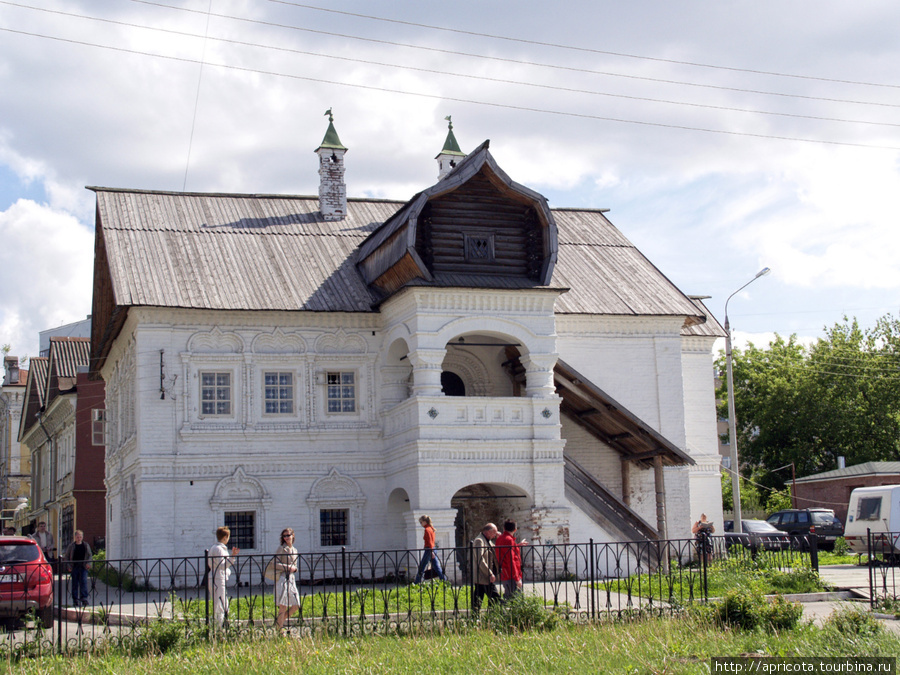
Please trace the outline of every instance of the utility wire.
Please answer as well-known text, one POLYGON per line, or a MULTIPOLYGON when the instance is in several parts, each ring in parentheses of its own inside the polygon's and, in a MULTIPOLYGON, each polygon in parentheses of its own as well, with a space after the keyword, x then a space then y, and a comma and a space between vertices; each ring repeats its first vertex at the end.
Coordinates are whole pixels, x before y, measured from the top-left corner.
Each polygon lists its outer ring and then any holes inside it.
MULTIPOLYGON (((523 60, 492 56, 405 43, 321 30, 274 22, 253 19, 232 15, 214 13, 213 16, 231 20, 327 36, 419 50, 514 64, 534 66, 559 70, 661 83, 710 89, 827 102, 895 108, 900 106, 896 104, 810 96, 806 95, 748 89, 643 76, 632 75, 523 60)), ((203 14, 200 10, 177 7, 150 0, 130 0, 133 2, 182 12, 203 14)))
MULTIPOLYGON (((269 2, 317 11, 325 12, 414 27, 525 44, 589 53, 704 68, 771 76, 875 87, 900 88, 897 84, 878 83, 813 76, 742 68, 640 55, 602 50, 578 46, 546 42, 507 36, 491 34, 394 19, 315 6, 284 0, 268 0, 269 2)), ((142 0, 131 0, 137 2, 142 0)))
POLYGON ((193 114, 185 169, 183 185, 182 191, 186 191, 186 185, 190 161, 199 101, 205 57, 208 33, 209 29, 212 0, 209 0, 206 27, 206 35, 204 39, 200 66, 193 114))
POLYGON ((158 32, 192 38, 203 38, 205 55, 205 41, 212 40, 223 43, 300 55, 317 57, 376 66, 462 78, 565 92, 631 100, 725 111, 844 123, 892 127, 900 127, 900 123, 868 121, 743 108, 637 96, 543 84, 526 81, 469 74, 405 65, 370 60, 257 43, 226 38, 209 37, 209 14, 207 15, 206 34, 202 36, 194 33, 139 24, 58 10, 53 10, 0 0, 0 4, 6 4, 27 9, 114 25, 158 32))
MULTIPOLYGON (((789 141, 815 144, 897 151, 900 147, 892 146, 763 134, 629 119, 517 105, 404 90, 297 75, 225 64, 206 62, 208 66, 243 72, 267 75, 323 84, 411 96, 422 98, 544 114, 581 119, 613 122, 660 128, 694 131, 729 136, 789 141)), ((184 63, 202 63, 196 59, 151 53, 133 49, 112 46, 8 28, 0 26, 0 31, 21 35, 113 51, 157 58, 184 63)))

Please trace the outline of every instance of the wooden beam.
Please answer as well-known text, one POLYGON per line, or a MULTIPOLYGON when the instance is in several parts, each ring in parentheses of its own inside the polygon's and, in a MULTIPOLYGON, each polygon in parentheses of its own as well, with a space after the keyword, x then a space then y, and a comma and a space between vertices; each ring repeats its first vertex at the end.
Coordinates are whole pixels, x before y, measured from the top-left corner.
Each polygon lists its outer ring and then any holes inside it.
POLYGON ((664 540, 668 538, 667 528, 666 507, 665 501, 666 495, 664 481, 664 475, 662 459, 662 455, 657 455, 654 459, 654 470, 657 518, 657 529, 660 539, 664 540))

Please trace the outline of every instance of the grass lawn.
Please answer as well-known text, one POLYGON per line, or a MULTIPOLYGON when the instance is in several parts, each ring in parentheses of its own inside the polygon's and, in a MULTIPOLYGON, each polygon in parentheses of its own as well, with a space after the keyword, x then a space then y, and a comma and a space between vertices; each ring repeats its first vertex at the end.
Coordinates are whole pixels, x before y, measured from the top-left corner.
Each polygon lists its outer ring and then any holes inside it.
MULTIPOLYGON (((754 559, 749 556, 737 558, 714 560, 709 563, 707 570, 708 598, 721 597, 730 591, 749 590, 765 595, 780 593, 802 593, 817 592, 825 589, 811 568, 799 559, 789 561, 780 553, 761 553, 754 559), (788 561, 794 566, 786 567, 788 561)), ((615 593, 626 593, 630 587, 632 595, 660 598, 665 601, 670 598, 683 602, 700 597, 700 570, 697 566, 681 567, 673 564, 669 574, 640 575, 623 580, 616 579, 600 582, 597 587, 615 593)))
POLYGON ((808 624, 789 631, 722 629, 701 618, 689 617, 614 623, 596 626, 563 625, 554 631, 501 636, 483 629, 471 629, 457 633, 399 637, 327 638, 273 638, 204 644, 155 656, 133 657, 116 653, 79 657, 48 657, 7 664, 7 672, 24 675, 102 673, 136 675, 166 675, 204 673, 238 673, 242 675, 293 673, 332 675, 339 673, 537 673, 592 672, 637 673, 709 673, 709 657, 746 655, 801 656, 895 656, 900 653, 900 638, 888 632, 848 635, 834 627, 818 628, 808 624))

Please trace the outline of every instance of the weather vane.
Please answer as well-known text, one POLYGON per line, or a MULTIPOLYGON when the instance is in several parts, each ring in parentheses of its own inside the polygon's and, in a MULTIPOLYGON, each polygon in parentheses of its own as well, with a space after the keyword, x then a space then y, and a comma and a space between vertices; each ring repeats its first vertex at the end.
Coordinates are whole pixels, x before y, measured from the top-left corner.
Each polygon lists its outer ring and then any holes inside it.
POLYGON ((449 115, 445 117, 445 120, 448 121, 448 126, 451 131, 453 127, 452 125, 451 116, 450 117, 449 115))
POLYGON ((329 117, 329 122, 333 122, 333 119, 332 108, 328 108, 324 114, 325 115, 329 117))

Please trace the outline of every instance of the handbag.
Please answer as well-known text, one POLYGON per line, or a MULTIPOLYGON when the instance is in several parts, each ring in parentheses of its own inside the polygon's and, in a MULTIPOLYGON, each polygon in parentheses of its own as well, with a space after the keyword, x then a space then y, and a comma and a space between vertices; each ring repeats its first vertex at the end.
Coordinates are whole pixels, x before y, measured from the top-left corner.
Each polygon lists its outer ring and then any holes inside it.
POLYGON ((272 558, 266 565, 264 571, 264 575, 265 579, 272 582, 276 581, 279 573, 279 571, 276 567, 276 558, 272 558))

